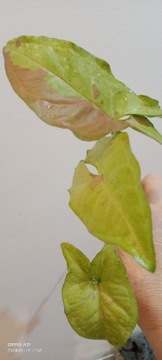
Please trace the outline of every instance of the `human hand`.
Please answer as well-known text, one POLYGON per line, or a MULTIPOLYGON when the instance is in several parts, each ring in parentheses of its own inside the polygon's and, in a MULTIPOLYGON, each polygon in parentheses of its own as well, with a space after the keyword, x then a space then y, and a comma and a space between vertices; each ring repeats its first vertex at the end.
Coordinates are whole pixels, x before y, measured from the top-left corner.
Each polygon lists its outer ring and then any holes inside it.
POLYGON ((153 229, 153 234, 156 256, 156 270, 153 274, 147 271, 134 261, 130 255, 120 251, 121 258, 127 270, 129 279, 134 289, 136 298, 138 303, 139 315, 139 325, 147 337, 155 351, 158 359, 162 359, 162 177, 155 174, 150 174, 144 178, 142 185, 150 205, 152 215, 153 229))

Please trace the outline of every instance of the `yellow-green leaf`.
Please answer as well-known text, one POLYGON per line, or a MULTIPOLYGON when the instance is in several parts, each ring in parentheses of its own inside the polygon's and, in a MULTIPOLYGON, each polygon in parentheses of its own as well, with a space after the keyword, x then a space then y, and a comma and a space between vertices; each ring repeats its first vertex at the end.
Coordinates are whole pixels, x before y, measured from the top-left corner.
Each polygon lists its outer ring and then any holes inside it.
POLYGON ((129 139, 127 133, 119 133, 111 137, 105 137, 97 141, 94 147, 88 153, 85 161, 80 162, 75 171, 72 186, 70 190, 70 206, 73 210, 87 227, 87 228, 93 235, 107 243, 117 245, 127 252, 131 254, 133 258, 150 271, 155 271, 155 260, 154 247, 152 237, 152 225, 150 208, 147 200, 141 185, 139 165, 130 148, 129 139), (93 165, 97 169, 97 174, 91 173, 85 163, 93 165))
MULTIPOLYGON (((34 36, 22 36, 8 42, 3 51, 5 62, 6 73, 13 88, 17 93, 36 114, 44 121, 48 124, 59 127, 70 129, 79 138, 85 140, 95 140, 100 138, 109 133, 125 129, 129 126, 140 131, 140 129, 131 122, 131 116, 135 115, 153 117, 162 117, 162 110, 157 101, 146 96, 142 95, 138 96, 123 83, 115 78, 108 63, 103 60, 96 57, 75 44, 67 41, 43 36, 38 37, 34 36), (126 116, 128 120, 121 120, 126 116)), ((156 132, 151 132, 151 137, 162 143, 162 136, 156 132)), ((142 132, 150 137, 148 126, 143 125, 142 132)))
POLYGON ((96 256, 91 263, 82 252, 72 245, 67 243, 63 243, 62 248, 64 256, 67 262, 68 272, 64 283, 62 292, 65 312, 68 320, 72 327, 80 336, 91 339, 106 339, 117 348, 124 345, 134 328, 137 322, 137 306, 133 291, 127 277, 125 269, 113 246, 109 245, 105 246, 96 256))

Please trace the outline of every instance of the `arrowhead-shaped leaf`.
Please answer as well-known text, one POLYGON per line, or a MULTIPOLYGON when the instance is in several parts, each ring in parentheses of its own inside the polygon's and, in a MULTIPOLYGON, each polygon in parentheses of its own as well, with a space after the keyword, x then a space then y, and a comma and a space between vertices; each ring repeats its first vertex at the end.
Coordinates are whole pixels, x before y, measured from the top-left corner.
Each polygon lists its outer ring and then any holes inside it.
POLYGON ((105 137, 97 141, 94 147, 88 152, 86 160, 80 162, 75 171, 73 182, 70 192, 71 197, 70 202, 70 206, 87 227, 93 235, 107 243, 117 245, 133 256, 135 260, 151 271, 155 270, 155 261, 154 248, 152 238, 152 226, 150 208, 141 185, 140 178, 140 170, 139 165, 130 148, 129 141, 127 133, 119 133, 111 137, 105 137), (88 169, 85 163, 93 165, 97 170, 98 174, 92 174, 88 169))
POLYGON ((68 271, 63 287, 63 294, 64 310, 69 322, 73 328, 80 336, 92 339, 106 339, 116 347, 120 347, 124 345, 134 328, 137 322, 137 307, 135 298, 124 267, 113 246, 109 245, 105 246, 96 256, 91 263, 83 253, 75 247, 67 243, 63 243, 62 248, 64 256, 67 262, 68 271))
MULTIPOLYGON (((15 91, 42 120, 51 125, 71 129, 75 135, 84 140, 94 140, 102 137, 106 134, 124 129, 129 126, 135 127, 129 122, 120 119, 126 116, 130 117, 133 115, 162 117, 162 112, 157 101, 142 95, 138 96, 125 85, 114 77, 108 64, 104 61, 94 56, 71 42, 44 37, 26 36, 22 36, 8 42, 4 49, 5 66, 8 77, 15 91)), ((153 133, 151 136, 162 143, 162 138, 153 133)), ((150 136, 144 126, 143 127, 143 133, 150 136)))

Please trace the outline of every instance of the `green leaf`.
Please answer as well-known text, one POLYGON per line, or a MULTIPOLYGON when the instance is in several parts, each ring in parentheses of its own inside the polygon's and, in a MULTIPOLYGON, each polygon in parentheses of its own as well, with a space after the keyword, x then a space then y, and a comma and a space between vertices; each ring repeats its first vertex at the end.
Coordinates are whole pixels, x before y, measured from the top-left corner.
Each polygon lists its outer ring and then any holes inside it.
POLYGON ((111 137, 105 137, 99 140, 92 149, 88 153, 85 161, 80 162, 75 171, 72 186, 69 192, 71 197, 69 205, 82 221, 93 235, 107 243, 117 245, 133 256, 133 258, 150 271, 155 271, 155 257, 152 236, 152 225, 150 208, 140 182, 140 170, 139 165, 130 149, 129 140, 127 133, 119 133, 111 137), (97 174, 91 173, 86 166, 85 162, 94 166, 97 170, 97 174))
MULTIPOLYGON (((98 139, 109 133, 124 129, 129 126, 132 126, 132 121, 128 122, 120 119, 126 116, 136 115, 153 117, 154 116, 162 117, 162 111, 157 101, 143 95, 138 96, 125 85, 114 77, 109 66, 105 61, 94 56, 73 43, 67 41, 45 37, 26 36, 22 36, 8 42, 3 51, 5 60, 6 73, 15 91, 42 120, 51 125, 72 130, 75 135, 84 140, 93 140, 98 139)), ((149 135, 145 128, 143 126, 143 133, 149 135)))
POLYGON ((133 291, 127 277, 125 269, 113 246, 109 245, 105 246, 96 256, 91 263, 82 252, 72 245, 64 242, 62 246, 63 253, 68 265, 68 273, 65 280, 62 291, 65 313, 71 326, 80 336, 91 339, 105 339, 118 348, 124 345, 134 328, 137 322, 137 306, 133 291))
POLYGON ((127 121, 132 128, 146 135, 147 135, 152 138, 159 142, 161 145, 162 143, 162 136, 156 129, 153 125, 146 117, 140 116, 134 116, 130 118, 127 121))

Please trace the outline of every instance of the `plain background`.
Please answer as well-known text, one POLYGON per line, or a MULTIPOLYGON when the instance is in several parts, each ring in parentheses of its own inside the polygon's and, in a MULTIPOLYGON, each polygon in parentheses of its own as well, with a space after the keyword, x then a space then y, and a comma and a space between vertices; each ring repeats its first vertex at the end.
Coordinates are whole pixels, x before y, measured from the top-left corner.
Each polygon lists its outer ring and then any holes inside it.
MULTIPOLYGON (((78 140, 68 131, 50 127, 39 120, 36 116, 17 96, 13 91, 5 75, 2 55, 0 61, 0 222, 0 319, 6 314, 14 316, 17 322, 25 322, 29 321, 41 303, 50 293, 60 277, 65 272, 66 266, 60 250, 60 243, 64 241, 71 242, 77 246, 92 258, 101 247, 102 243, 91 236, 72 212, 68 206, 69 196, 67 190, 71 184, 74 169, 81 158, 85 158, 86 149, 91 147, 93 143, 86 143, 78 140)), ((0 45, 1 49, 9 39, 24 34, 43 35, 71 40, 96 55, 108 61, 115 76, 124 82, 136 92, 146 94, 157 99, 162 103, 162 0, 47 0, 1 0, 0 21, 0 45)), ((40 316, 40 322, 26 338, 35 349, 42 348, 42 353, 23 354, 21 359, 60 360, 84 360, 84 357, 75 354, 81 341, 68 324, 63 312, 61 297, 61 281, 42 309, 40 316)), ((150 172, 157 172, 161 173, 162 147, 152 139, 144 138, 140 133, 129 131, 133 151, 140 162, 142 170, 142 177, 150 172)), ((162 120, 156 118, 154 122, 158 129, 162 131, 162 120)), ((0 359, 6 360, 6 355, 0 351, 0 359)), ((7 342, 12 342, 7 330, 7 342)), ((0 322, 1 334, 4 332, 0 322)), ((85 343, 89 344, 88 339, 85 343)))

